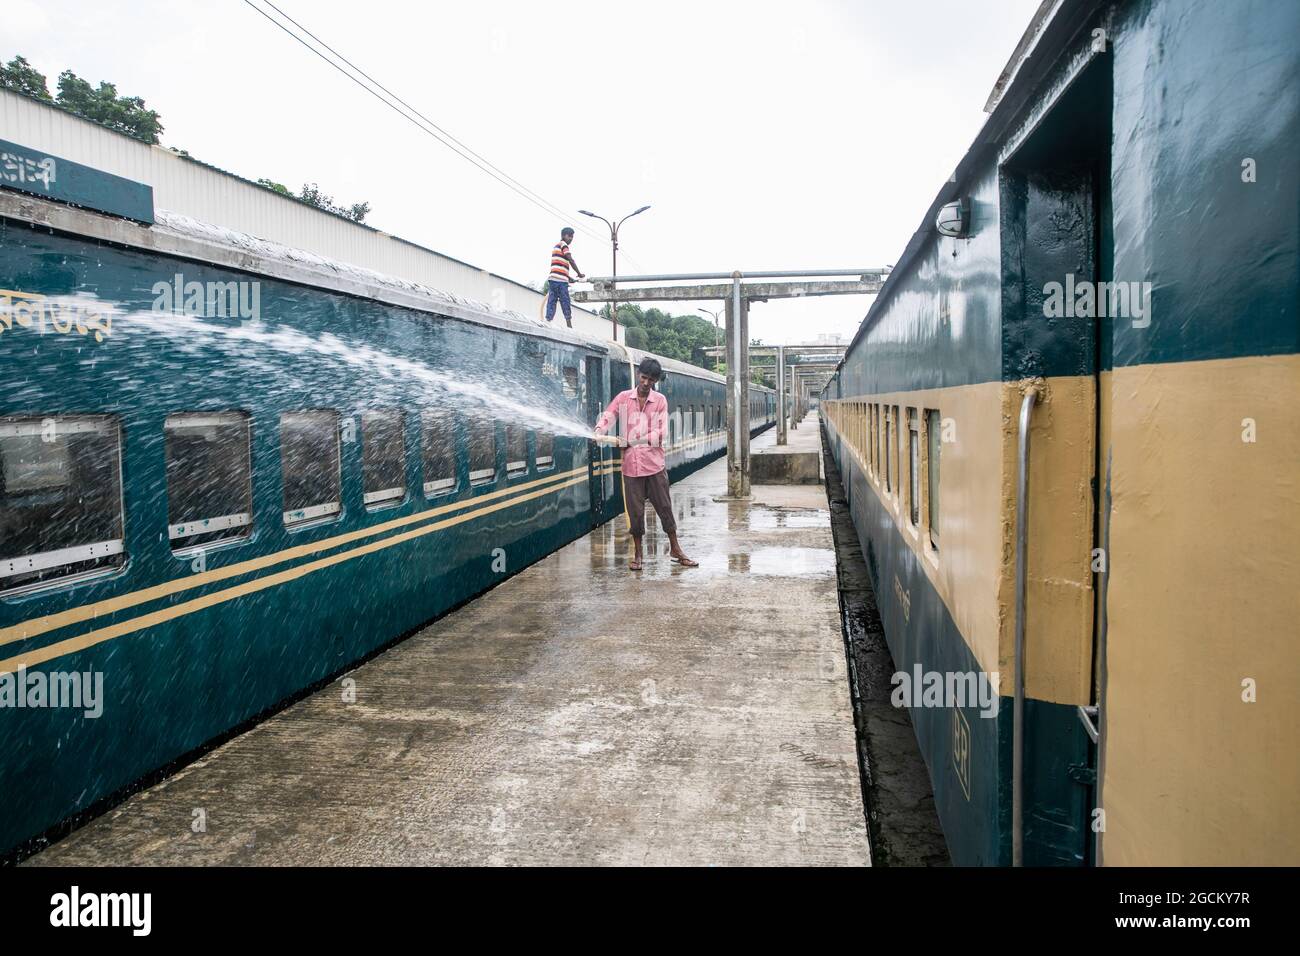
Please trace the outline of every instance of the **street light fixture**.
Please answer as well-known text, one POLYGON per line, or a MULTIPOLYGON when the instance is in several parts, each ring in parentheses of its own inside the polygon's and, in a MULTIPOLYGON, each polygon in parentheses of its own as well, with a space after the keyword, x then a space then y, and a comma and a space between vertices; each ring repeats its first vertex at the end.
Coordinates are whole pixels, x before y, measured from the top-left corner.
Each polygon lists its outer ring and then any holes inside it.
MULTIPOLYGON (((625 216, 621 219, 613 222, 593 212, 580 209, 578 213, 604 221, 609 226, 613 260, 612 277, 616 280, 617 272, 618 231, 622 224, 627 220, 647 210, 652 207, 646 205, 625 216)), ((618 329, 617 314, 616 281, 611 287, 611 318, 613 322, 613 338, 616 342, 618 329)))

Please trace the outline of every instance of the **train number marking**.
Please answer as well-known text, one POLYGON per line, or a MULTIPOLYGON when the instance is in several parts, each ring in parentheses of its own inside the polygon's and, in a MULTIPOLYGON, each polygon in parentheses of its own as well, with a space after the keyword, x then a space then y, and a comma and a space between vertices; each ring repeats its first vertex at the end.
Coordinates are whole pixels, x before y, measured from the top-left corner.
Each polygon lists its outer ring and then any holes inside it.
POLYGON ((901 584, 899 578, 895 575, 894 582, 894 592, 902 611, 905 623, 910 620, 910 593, 901 584))
POLYGON ((959 707, 952 707, 952 748, 954 769, 966 799, 970 801, 970 764, 971 756, 970 727, 959 707))

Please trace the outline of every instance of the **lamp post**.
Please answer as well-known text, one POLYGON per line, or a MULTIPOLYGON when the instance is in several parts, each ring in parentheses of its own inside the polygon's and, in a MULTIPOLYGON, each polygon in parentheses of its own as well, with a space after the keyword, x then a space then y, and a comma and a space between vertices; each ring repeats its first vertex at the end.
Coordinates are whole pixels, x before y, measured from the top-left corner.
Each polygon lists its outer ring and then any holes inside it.
MULTIPOLYGON (((611 274, 616 279, 617 271, 618 231, 622 224, 627 220, 649 209, 649 204, 638 209, 619 220, 613 222, 595 213, 585 210, 578 210, 580 214, 599 219, 609 227, 612 249, 613 268, 611 274)), ((618 329, 617 314, 616 283, 611 288, 611 318, 613 322, 613 340, 617 342, 617 333, 618 329)))
MULTIPOLYGON (((715 349, 720 347, 720 339, 719 316, 724 310, 713 310, 701 308, 699 310, 711 315, 715 325, 715 349)), ((715 366, 716 369, 716 361, 715 366)))

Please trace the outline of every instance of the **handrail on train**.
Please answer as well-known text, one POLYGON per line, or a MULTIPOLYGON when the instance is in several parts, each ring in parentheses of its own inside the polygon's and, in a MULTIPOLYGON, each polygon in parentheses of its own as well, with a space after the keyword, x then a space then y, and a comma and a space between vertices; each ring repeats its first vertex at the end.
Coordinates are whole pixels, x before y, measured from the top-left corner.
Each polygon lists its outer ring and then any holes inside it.
POLYGON ((1017 523, 1015 579, 1015 662, 1013 722, 1012 867, 1023 867, 1023 716, 1025 692, 1024 671, 1025 623, 1028 523, 1029 434, 1032 411, 1039 398, 1039 389, 1032 385, 1024 393, 1019 418, 1017 488, 1017 523))

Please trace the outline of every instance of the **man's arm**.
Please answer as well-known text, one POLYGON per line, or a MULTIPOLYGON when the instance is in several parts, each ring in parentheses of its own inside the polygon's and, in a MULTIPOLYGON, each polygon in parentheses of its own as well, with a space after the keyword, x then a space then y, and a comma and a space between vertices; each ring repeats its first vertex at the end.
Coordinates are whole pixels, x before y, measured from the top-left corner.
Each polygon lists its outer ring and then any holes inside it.
POLYGON ((620 401, 621 395, 616 395, 609 405, 601 415, 593 429, 594 433, 598 435, 603 435, 610 426, 614 423, 620 401))
POLYGON ((565 257, 572 267, 579 278, 585 278, 585 274, 582 273, 571 253, 566 251, 565 253, 565 257))

